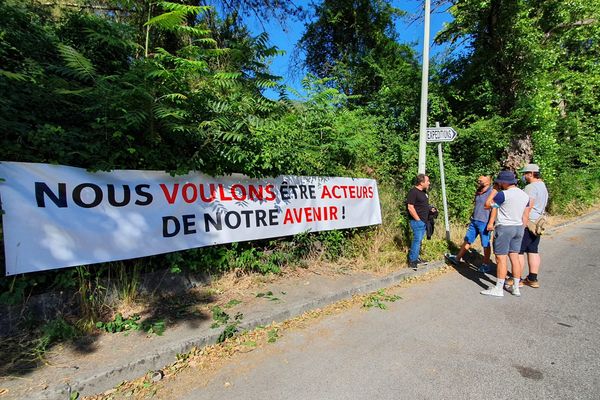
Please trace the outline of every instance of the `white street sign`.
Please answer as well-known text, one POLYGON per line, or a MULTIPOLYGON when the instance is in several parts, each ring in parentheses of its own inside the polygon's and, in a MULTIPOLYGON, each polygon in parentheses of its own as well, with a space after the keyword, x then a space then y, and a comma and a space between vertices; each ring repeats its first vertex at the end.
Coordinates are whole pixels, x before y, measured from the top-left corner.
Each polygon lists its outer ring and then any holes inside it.
POLYGON ((427 127, 427 143, 438 142, 450 142, 454 140, 457 136, 457 132, 451 127, 427 127))

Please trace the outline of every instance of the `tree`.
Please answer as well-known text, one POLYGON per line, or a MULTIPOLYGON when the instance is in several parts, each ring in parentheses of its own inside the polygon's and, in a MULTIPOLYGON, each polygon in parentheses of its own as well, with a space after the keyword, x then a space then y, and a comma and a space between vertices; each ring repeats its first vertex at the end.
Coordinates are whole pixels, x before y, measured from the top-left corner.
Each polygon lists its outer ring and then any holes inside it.
POLYGON ((59 163, 95 169, 133 168, 166 170, 175 173, 186 173, 191 170, 202 170, 207 173, 244 172, 254 176, 257 172, 247 168, 245 161, 254 151, 246 146, 253 129, 278 105, 262 96, 264 87, 276 85, 275 78, 268 74, 267 59, 278 52, 268 45, 265 34, 253 39, 244 31, 231 39, 232 49, 218 48, 204 17, 209 8, 165 2, 157 4, 161 11, 147 22, 152 37, 147 57, 133 54, 140 48, 134 28, 102 14, 64 11, 53 16, 50 9, 16 2, 0 3, 0 24, 3 40, 0 46, 0 90, 8 94, 1 99, 0 121, 3 129, 3 160, 59 163))
MULTIPOLYGON (((559 142, 567 114, 565 98, 571 98, 578 91, 589 92, 584 109, 592 109, 599 99, 589 91, 597 87, 598 70, 596 61, 598 56, 598 2, 583 0, 565 2, 561 1, 492 0, 484 2, 467 0, 453 3, 449 10, 455 18, 437 38, 439 42, 469 42, 468 51, 459 56, 448 65, 445 72, 448 97, 459 120, 466 125, 482 119, 491 118, 504 121, 498 130, 508 133, 506 140, 498 142, 497 158, 502 158, 505 166, 515 169, 532 160, 552 169, 561 161, 558 156, 559 142), (584 75, 589 79, 584 88, 580 83, 584 75)), ((584 118, 586 124, 594 120, 591 113, 584 118)), ((575 113, 584 111, 571 102, 575 113)), ((569 119, 575 125, 584 121, 569 119)))
POLYGON ((330 82, 349 96, 361 96, 356 102, 364 104, 381 87, 382 77, 377 74, 375 64, 382 58, 386 57, 395 45, 396 34, 394 24, 395 19, 404 13, 400 10, 393 7, 386 1, 382 0, 324 0, 322 4, 315 6, 316 21, 309 24, 298 45, 304 53, 306 66, 309 72, 320 78, 333 78, 330 82))

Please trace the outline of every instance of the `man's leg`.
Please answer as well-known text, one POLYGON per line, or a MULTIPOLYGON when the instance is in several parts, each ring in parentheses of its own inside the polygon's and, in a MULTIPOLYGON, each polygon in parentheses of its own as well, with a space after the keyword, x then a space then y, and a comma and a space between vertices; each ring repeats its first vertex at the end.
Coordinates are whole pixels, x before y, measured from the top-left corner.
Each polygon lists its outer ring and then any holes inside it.
POLYGON ((496 261, 497 265, 497 281, 495 286, 480 292, 481 294, 486 295, 497 297, 503 297, 503 291, 507 268, 507 255, 503 255, 495 254, 496 261))
POLYGON ((495 256, 497 265, 497 279, 503 281, 502 284, 506 278, 507 272, 507 255, 500 255, 496 254, 495 256))
POLYGON ((527 258, 529 266, 529 273, 532 274, 532 273, 537 275, 539 272, 539 270, 541 262, 541 258, 539 254, 540 253, 528 253, 528 257, 527 258))
POLYGON ((461 261, 465 254, 469 249, 471 245, 471 244, 466 241, 464 241, 456 256, 456 260, 459 262, 461 261))
POLYGON ((528 253, 529 273, 526 278, 522 283, 525 285, 535 288, 539 288, 538 275, 541 262, 541 258, 539 253, 528 253))
POLYGON ((529 266, 529 272, 526 279, 522 283, 531 287, 538 288, 539 286, 538 279, 538 275, 541 262, 541 258, 538 252, 540 237, 539 235, 535 235, 528 230, 530 229, 525 229, 524 232, 523 244, 527 246, 522 246, 521 252, 527 252, 527 259, 529 266))
POLYGON ((479 270, 485 273, 489 271, 490 267, 489 268, 490 263, 491 253, 491 232, 487 230, 487 223, 481 221, 478 226, 480 238, 483 249, 484 257, 482 263, 479 270))
POLYGON ((491 248, 489 245, 488 247, 484 247, 483 252, 484 250, 484 256, 483 263, 486 264, 490 264, 491 254, 491 248))
POLYGON ((511 293, 516 296, 520 296, 519 285, 523 268, 519 254, 521 252, 522 248, 524 233, 523 227, 511 227, 511 231, 512 236, 509 247, 509 256, 512 268, 512 281, 507 289, 511 293))
POLYGON ((512 274, 515 280, 520 279, 522 271, 522 268, 519 255, 517 252, 513 252, 509 253, 509 258, 511 262, 512 270, 512 274))
POLYGON ((503 226, 498 226, 495 231, 494 250, 497 267, 497 281, 495 286, 480 292, 482 294, 497 297, 503 297, 503 290, 507 272, 507 256, 509 248, 510 236, 508 235, 509 231, 503 226))
POLYGON ((409 254, 409 263, 411 268, 416 269, 417 261, 419 256, 421 244, 426 232, 426 224, 422 221, 417 221, 411 220, 410 225, 413 233, 413 237, 409 254))
POLYGON ((527 259, 529 274, 535 274, 536 280, 540 264, 540 258, 538 254, 539 236, 534 235, 530 232, 528 228, 524 228, 523 237, 521 244, 520 255, 520 259, 523 275, 525 271, 525 260, 524 253, 527 253, 527 259))
MULTIPOLYGON (((523 253, 520 253, 519 256, 519 261, 521 266, 524 272, 525 268, 525 264, 526 265, 525 261, 525 257, 523 253)), ((530 264, 529 267, 530 268, 531 268, 530 264)))
POLYGON ((518 252, 509 252, 509 258, 511 262, 512 270, 512 281, 510 282, 507 281, 507 290, 511 293, 516 296, 520 296, 520 292, 519 285, 521 279, 522 267, 520 258, 521 258, 518 252))
POLYGON ((461 247, 456 255, 446 254, 447 259, 457 267, 468 250, 471 246, 471 243, 473 243, 477 236, 477 230, 472 220, 468 225, 467 231, 465 235, 463 243, 461 247))

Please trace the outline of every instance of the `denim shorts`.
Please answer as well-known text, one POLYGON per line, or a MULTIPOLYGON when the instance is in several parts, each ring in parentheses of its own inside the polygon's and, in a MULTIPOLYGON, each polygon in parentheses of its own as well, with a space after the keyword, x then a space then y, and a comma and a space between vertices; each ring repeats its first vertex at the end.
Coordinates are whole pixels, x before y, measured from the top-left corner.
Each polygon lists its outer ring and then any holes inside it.
POLYGON ((495 228, 494 239, 494 254, 499 255, 506 255, 510 253, 519 253, 521 249, 521 246, 524 233, 524 228, 522 225, 516 226, 506 226, 500 225, 495 228))
POLYGON ((464 239, 464 241, 470 244, 473 244, 479 234, 480 238, 482 247, 486 248, 490 246, 490 241, 491 233, 487 229, 487 223, 482 221, 471 220, 467 229, 464 239))

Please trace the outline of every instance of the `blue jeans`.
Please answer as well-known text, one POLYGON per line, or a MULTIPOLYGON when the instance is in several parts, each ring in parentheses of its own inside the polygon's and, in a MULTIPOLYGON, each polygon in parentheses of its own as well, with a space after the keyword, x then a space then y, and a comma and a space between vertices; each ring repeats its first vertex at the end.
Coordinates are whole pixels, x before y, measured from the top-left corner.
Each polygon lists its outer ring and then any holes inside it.
POLYGON ((426 233, 426 224, 422 220, 418 221, 414 220, 410 220, 410 226, 413 233, 413 237, 409 254, 409 262, 416 262, 419 257, 421 243, 426 233))

